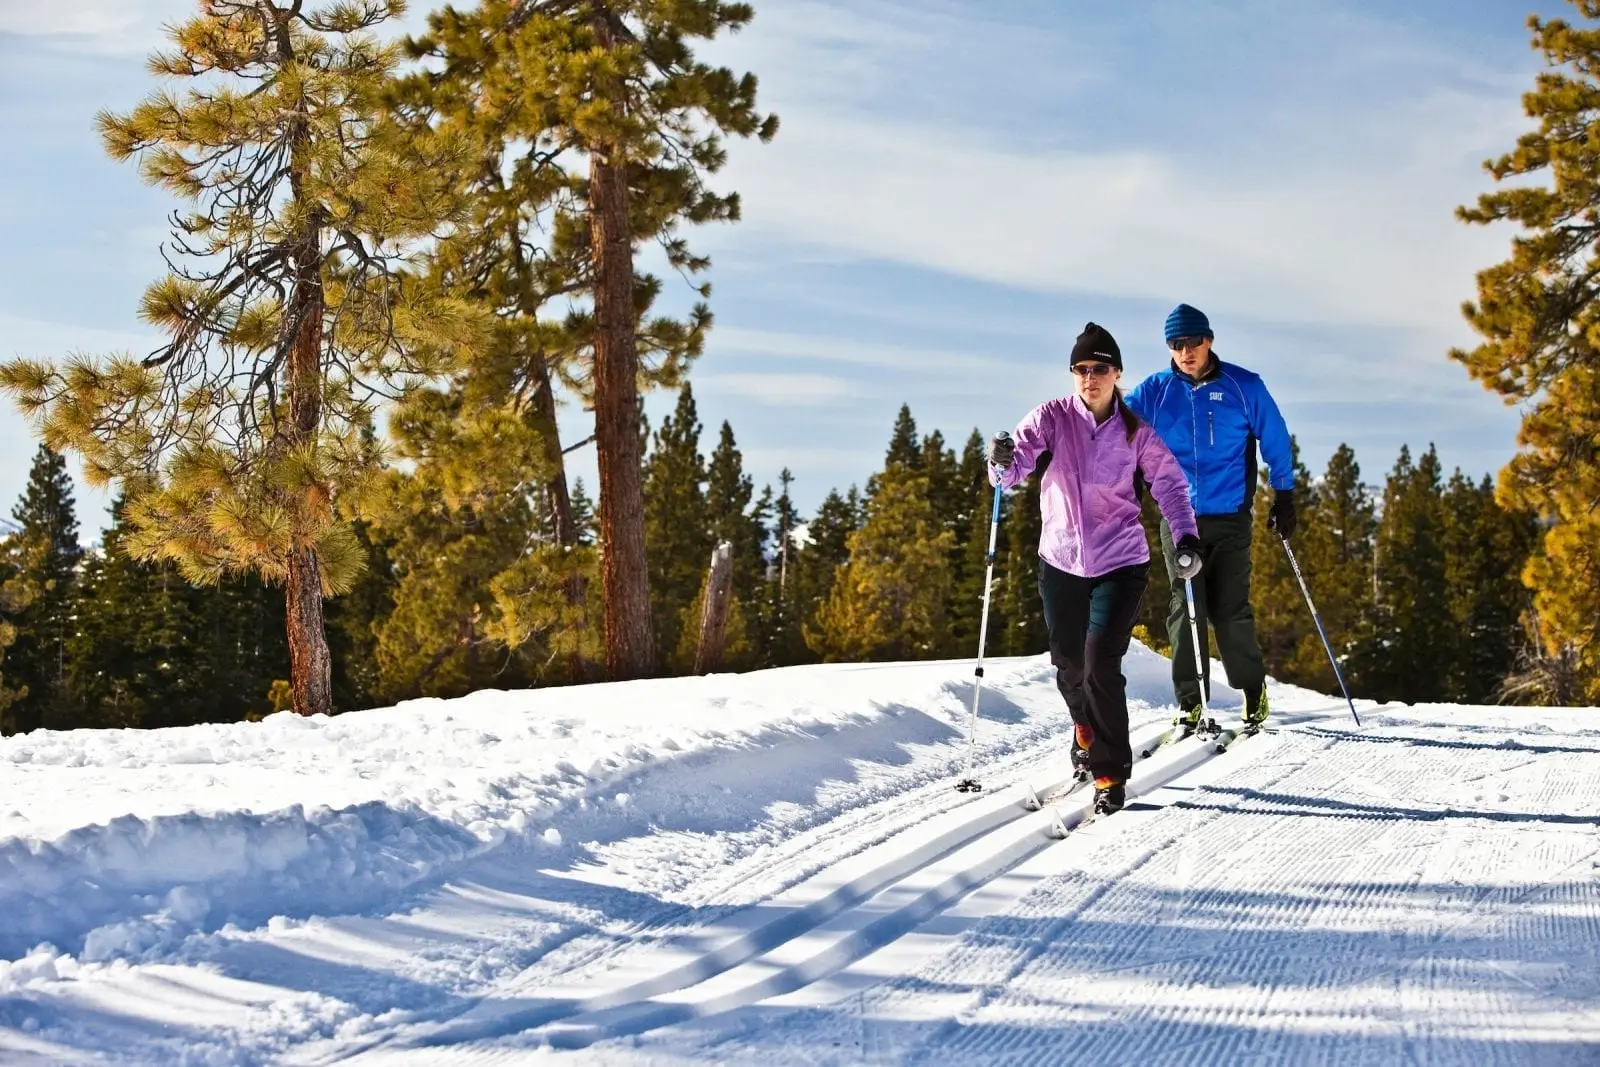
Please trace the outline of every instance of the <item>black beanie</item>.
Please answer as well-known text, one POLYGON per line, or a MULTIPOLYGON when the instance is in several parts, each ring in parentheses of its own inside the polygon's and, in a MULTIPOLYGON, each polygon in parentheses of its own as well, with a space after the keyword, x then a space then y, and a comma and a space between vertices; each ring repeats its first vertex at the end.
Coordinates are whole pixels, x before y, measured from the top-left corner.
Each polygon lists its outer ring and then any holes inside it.
POLYGON ((1071 354, 1069 366, 1088 360, 1094 360, 1108 363, 1120 372, 1123 368, 1122 359, 1119 346, 1111 334, 1103 327, 1092 322, 1087 323, 1083 331, 1077 338, 1071 354))

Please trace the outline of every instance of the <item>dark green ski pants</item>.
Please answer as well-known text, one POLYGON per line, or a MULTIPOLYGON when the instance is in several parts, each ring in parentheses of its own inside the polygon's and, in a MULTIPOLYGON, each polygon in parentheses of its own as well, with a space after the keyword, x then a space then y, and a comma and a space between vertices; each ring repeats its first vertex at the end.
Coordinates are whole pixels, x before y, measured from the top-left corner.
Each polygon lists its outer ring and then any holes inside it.
POLYGON ((1252 516, 1247 513, 1197 517, 1203 564, 1201 573, 1193 581, 1198 624, 1206 673, 1204 680, 1197 677, 1187 613, 1184 582, 1175 572, 1175 549, 1170 529, 1164 521, 1161 526, 1161 542, 1171 589, 1167 633, 1173 650, 1172 669, 1175 696, 1181 709, 1205 702, 1202 694, 1210 692, 1210 655, 1208 627, 1215 640, 1230 685, 1247 693, 1261 689, 1265 681, 1265 668, 1255 633, 1250 599, 1252 516))

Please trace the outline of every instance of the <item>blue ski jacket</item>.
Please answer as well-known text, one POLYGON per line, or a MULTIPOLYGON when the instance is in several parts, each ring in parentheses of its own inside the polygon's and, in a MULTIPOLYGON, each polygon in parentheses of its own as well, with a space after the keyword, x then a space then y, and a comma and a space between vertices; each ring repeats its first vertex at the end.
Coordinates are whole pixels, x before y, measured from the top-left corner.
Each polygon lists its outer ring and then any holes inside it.
POLYGON ((1196 515, 1234 514, 1250 510, 1257 481, 1256 446, 1258 442, 1269 470, 1271 487, 1281 490, 1294 488, 1294 470, 1289 431, 1276 404, 1258 374, 1215 358, 1198 381, 1171 366, 1146 378, 1125 397, 1126 406, 1152 427, 1183 467, 1196 515))

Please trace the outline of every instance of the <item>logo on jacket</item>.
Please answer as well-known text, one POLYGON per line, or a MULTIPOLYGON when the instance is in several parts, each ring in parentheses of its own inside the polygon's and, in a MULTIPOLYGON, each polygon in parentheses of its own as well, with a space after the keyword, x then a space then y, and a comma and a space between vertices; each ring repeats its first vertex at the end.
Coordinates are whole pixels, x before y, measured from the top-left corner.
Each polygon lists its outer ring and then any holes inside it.
POLYGON ((1209 393, 1209 399, 1213 401, 1220 401, 1224 399, 1224 393, 1221 391, 1214 391, 1209 393))

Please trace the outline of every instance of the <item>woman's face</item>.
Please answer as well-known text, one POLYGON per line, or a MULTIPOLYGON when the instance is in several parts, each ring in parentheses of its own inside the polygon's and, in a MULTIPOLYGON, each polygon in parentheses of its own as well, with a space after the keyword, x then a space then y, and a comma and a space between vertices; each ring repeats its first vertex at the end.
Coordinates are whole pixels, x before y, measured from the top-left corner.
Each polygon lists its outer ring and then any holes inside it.
POLYGON ((1077 394, 1090 408, 1098 408, 1112 397, 1122 374, 1108 363, 1096 360, 1084 360, 1073 365, 1071 369, 1076 381, 1077 394))

